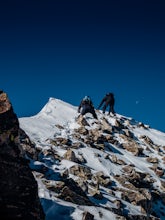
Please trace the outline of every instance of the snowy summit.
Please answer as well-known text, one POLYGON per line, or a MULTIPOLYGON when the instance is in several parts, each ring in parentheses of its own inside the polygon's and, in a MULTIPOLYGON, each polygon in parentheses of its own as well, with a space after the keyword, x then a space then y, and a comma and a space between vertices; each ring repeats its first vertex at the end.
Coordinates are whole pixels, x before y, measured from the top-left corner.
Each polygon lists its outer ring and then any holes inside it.
MULTIPOLYGON (((82 117, 77 112, 78 107, 69 104, 59 99, 50 98, 48 102, 38 114, 31 117, 19 118, 20 126, 31 140, 33 151, 35 155, 27 154, 33 174, 38 184, 38 192, 47 220, 55 219, 66 220, 83 220, 92 219, 96 220, 131 219, 165 219, 165 176, 164 172, 165 160, 165 133, 155 130, 144 124, 133 119, 118 114, 111 116, 104 114, 100 111, 96 110, 98 120, 94 119, 89 113, 82 117)), ((28 144, 28 140, 24 145, 25 151, 28 144)))

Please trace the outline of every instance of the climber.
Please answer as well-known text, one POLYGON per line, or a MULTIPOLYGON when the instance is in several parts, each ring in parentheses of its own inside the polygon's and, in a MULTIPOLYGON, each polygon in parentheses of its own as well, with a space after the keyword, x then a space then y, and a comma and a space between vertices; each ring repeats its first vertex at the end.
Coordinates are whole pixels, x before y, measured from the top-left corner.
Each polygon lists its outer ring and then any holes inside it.
POLYGON ((85 115, 87 113, 91 113, 96 120, 97 118, 97 116, 92 102, 90 97, 89 96, 85 96, 82 100, 78 108, 78 113, 81 113, 81 115, 85 115))
POLYGON ((111 114, 115 115, 114 107, 115 101, 114 94, 112 93, 107 93, 106 95, 102 100, 98 108, 98 109, 103 105, 103 113, 105 113, 105 111, 108 105, 110 106, 109 109, 109 113, 107 114, 113 113, 111 114), (104 105, 102 104, 104 103, 104 105))

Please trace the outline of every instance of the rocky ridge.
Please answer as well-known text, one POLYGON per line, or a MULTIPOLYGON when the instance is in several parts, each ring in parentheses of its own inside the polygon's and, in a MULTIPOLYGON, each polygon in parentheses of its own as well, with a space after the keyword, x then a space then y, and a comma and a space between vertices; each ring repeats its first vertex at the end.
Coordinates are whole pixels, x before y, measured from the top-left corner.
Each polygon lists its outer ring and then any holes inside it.
MULTIPOLYGON (((114 216, 112 219, 142 219, 161 220, 165 219, 165 176, 164 172, 165 158, 165 145, 156 143, 156 133, 154 141, 151 138, 151 129, 146 125, 139 123, 132 119, 120 115, 112 116, 103 115, 101 111, 97 111, 100 120, 95 120, 89 115, 82 117, 73 118, 73 120, 64 124, 53 124, 51 132, 54 130, 54 135, 43 139, 43 135, 35 137, 30 132, 29 124, 22 118, 21 125, 33 140, 33 144, 29 139, 24 137, 23 147, 31 161, 31 167, 39 185, 39 193, 42 198, 46 197, 43 192, 43 188, 45 188, 45 193, 48 192, 47 197, 56 205, 63 201, 75 209, 69 212, 68 217, 71 216, 75 219, 83 220, 94 219, 108 219, 104 213, 108 213, 114 216), (79 210, 80 214, 78 218, 74 215, 75 210, 79 210), (95 207, 95 211, 91 211, 90 207, 95 207), (97 164, 97 170, 95 165, 93 164, 97 164)), ((41 119, 41 114, 38 114, 37 120, 41 119)), ((34 117, 29 120, 34 121, 34 117)), ((53 107, 56 108, 56 102, 53 107)))
POLYGON ((37 183, 29 167, 29 161, 25 158, 25 154, 22 148, 20 140, 20 133, 19 122, 17 117, 13 110, 12 106, 8 98, 7 94, 0 90, 0 218, 5 220, 10 219, 26 219, 41 220, 45 218, 45 217, 38 195, 38 188, 37 183))

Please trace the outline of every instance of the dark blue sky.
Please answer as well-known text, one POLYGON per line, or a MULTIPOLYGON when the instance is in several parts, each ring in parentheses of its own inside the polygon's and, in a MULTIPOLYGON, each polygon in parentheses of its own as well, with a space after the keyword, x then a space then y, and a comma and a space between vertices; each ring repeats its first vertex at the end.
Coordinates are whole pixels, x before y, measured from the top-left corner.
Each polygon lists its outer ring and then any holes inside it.
POLYGON ((116 99, 115 110, 119 113, 150 125, 154 128, 165 131, 165 119, 164 115, 165 109, 165 34, 165 4, 164 0, 151 1, 141 0, 136 1, 110 0, 106 1, 62 0, 28 0, 20 1, 6 0, 0 3, 0 71, 1 81, 0 88, 7 92, 18 117, 29 116, 33 115, 39 112, 46 103, 50 97, 58 98, 77 106, 84 95, 90 95, 96 108, 106 92, 114 92, 116 99))

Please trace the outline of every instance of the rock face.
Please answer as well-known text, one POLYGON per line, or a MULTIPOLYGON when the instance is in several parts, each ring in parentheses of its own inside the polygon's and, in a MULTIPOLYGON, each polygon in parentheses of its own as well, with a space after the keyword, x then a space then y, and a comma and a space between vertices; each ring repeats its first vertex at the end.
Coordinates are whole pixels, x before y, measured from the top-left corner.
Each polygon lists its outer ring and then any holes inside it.
POLYGON ((19 128, 19 123, 16 115, 13 110, 12 106, 7 96, 7 94, 0 90, 0 219, 30 219, 39 220, 44 219, 44 215, 40 201, 38 195, 38 188, 37 183, 30 169, 28 164, 28 160, 24 158, 24 154, 20 143, 19 128))

